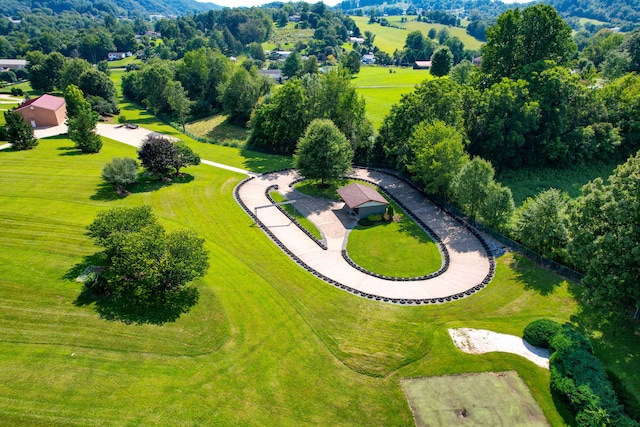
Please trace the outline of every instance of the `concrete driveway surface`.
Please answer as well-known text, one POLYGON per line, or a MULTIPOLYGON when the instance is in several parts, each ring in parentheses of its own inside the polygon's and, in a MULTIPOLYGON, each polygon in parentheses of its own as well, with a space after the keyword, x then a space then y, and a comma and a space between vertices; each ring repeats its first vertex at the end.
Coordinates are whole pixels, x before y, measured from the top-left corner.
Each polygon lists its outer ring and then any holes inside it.
POLYGON ((494 260, 478 237, 468 228, 440 209, 404 181, 386 173, 363 169, 355 169, 353 176, 379 185, 403 203, 407 209, 426 224, 442 241, 449 258, 448 268, 436 277, 405 281, 389 278, 376 277, 352 267, 343 256, 342 251, 346 245, 347 231, 357 224, 342 211, 343 203, 333 203, 302 196, 288 185, 301 177, 293 170, 265 174, 243 182, 236 188, 236 197, 245 205, 245 209, 271 234, 273 239, 282 244, 300 264, 324 280, 343 289, 366 297, 403 303, 436 303, 460 298, 481 289, 493 277, 494 260), (266 195, 267 188, 278 184, 279 192, 289 199, 298 199, 296 207, 320 228, 325 237, 327 249, 323 249, 296 226, 278 209, 274 207, 257 210, 254 208, 271 204, 266 195))

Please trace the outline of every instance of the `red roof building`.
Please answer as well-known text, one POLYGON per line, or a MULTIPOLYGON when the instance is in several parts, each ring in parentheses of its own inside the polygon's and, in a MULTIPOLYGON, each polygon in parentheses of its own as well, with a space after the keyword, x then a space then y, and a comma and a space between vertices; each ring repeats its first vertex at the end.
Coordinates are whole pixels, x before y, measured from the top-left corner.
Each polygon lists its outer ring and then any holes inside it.
POLYGON ((14 110, 22 115, 29 124, 33 127, 45 127, 56 126, 64 123, 66 116, 66 104, 65 99, 46 94, 36 98, 26 101, 14 110))

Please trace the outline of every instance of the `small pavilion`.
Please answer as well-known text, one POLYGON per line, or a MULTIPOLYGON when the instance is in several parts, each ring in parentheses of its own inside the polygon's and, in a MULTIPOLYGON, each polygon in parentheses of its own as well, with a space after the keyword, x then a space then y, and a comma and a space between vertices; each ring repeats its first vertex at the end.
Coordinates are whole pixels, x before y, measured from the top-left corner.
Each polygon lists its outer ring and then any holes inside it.
POLYGON ((369 186, 357 183, 353 183, 336 190, 345 203, 345 208, 359 220, 373 214, 384 214, 389 203, 380 193, 373 188, 369 186))

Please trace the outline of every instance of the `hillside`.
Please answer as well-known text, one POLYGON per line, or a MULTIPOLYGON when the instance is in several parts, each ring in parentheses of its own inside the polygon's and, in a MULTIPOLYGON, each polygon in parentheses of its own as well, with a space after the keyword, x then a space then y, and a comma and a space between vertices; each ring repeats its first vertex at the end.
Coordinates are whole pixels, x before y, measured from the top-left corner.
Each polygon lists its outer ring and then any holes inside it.
MULTIPOLYGON (((387 2, 383 0, 345 0, 338 7, 345 11, 354 11, 358 9, 365 10, 374 7, 389 14, 394 14, 402 11, 415 12, 416 8, 421 8, 427 10, 453 10, 463 8, 466 14, 474 11, 485 19, 491 19, 496 17, 507 9, 513 7, 523 7, 517 3, 507 4, 500 1, 490 2, 479 0, 444 0, 440 1, 428 0, 418 0, 411 2, 387 2)), ((578 0, 574 1, 556 0, 545 0, 541 2, 551 4, 564 17, 592 18, 597 20, 615 23, 619 25, 640 23, 640 0, 578 0)))
POLYGON ((148 18, 148 14, 181 15, 219 9, 222 8, 214 3, 201 3, 194 0, 142 0, 138 1, 130 0, 120 0, 116 1, 110 0, 34 0, 3 0, 0 4, 0 15, 11 16, 37 8, 49 8, 55 13, 71 10, 92 15, 99 15, 105 13, 115 16, 122 16, 148 18))

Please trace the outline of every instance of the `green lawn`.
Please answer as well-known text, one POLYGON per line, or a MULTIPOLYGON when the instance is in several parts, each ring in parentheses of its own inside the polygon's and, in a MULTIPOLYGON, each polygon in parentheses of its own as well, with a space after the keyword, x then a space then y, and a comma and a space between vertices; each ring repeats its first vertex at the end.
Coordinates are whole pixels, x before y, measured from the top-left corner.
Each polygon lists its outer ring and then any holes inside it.
MULTIPOLYGON (((317 240, 322 240, 322 234, 312 221, 308 219, 297 210, 293 204, 288 204, 281 206, 287 213, 295 218, 297 222, 301 225, 314 236, 317 240)), ((283 202, 287 200, 277 191, 273 191, 269 193, 275 202, 283 202)))
MULTIPOLYGON (((549 393, 549 372, 517 356, 501 353, 470 355, 456 350, 447 333, 447 327, 476 327, 517 335, 533 318, 548 317, 561 321, 572 319, 592 332, 596 352, 611 369, 624 374, 622 381, 637 399, 640 381, 639 340, 629 328, 592 325, 574 299, 580 289, 512 254, 498 260, 495 280, 478 294, 454 303, 432 306, 404 307, 361 299, 321 282, 294 263, 261 231, 233 200, 232 189, 243 177, 233 173, 203 165, 184 169, 193 180, 158 187, 140 188, 124 199, 115 195, 99 178, 102 166, 114 156, 135 156, 135 148, 107 140, 100 154, 78 156, 67 138, 51 138, 27 152, 0 151, 0 304, 0 425, 319 425, 412 425, 413 418, 400 387, 400 379, 470 372, 516 370, 553 426, 566 424, 549 393), (189 227, 204 237, 211 255, 209 273, 197 282, 202 295, 198 306, 175 322, 162 325, 129 325, 100 319, 92 305, 78 299, 81 287, 69 272, 98 250, 85 235, 85 228, 102 208, 149 204, 166 228, 189 227)), ((243 161, 240 150, 226 149, 236 154, 228 157, 243 161)))
POLYGON ((348 236, 347 249, 349 256, 354 262, 370 271, 383 275, 393 277, 416 277, 426 275, 439 270, 442 264, 442 259, 436 244, 416 223, 395 206, 396 212, 403 215, 400 222, 381 222, 369 227, 358 226, 350 232, 348 236))

